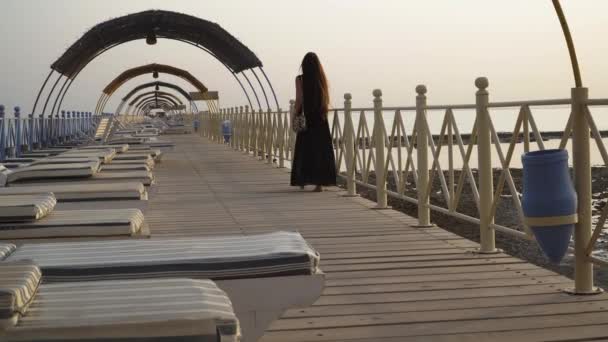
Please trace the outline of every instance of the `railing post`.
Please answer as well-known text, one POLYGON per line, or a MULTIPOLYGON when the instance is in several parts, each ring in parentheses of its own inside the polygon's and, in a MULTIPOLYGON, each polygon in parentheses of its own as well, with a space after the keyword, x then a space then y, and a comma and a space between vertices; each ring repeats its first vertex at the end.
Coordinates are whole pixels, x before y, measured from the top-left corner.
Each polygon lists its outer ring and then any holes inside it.
POLYGON ((245 111, 243 110, 243 106, 239 106, 239 112, 237 118, 239 131, 237 132, 239 137, 236 146, 236 150, 238 151, 242 151, 243 149, 243 141, 245 138, 245 111))
POLYGON ((264 158, 265 142, 265 128, 264 124, 265 118, 263 109, 259 109, 258 114, 258 138, 257 147, 258 151, 256 151, 256 155, 259 159, 260 155, 263 161, 264 158))
POLYGON ((249 111, 249 106, 245 104, 244 109, 244 126, 245 124, 244 131, 244 150, 245 154, 249 154, 251 143, 250 145, 251 124, 251 117, 249 111))
POLYGON ((22 135, 22 129, 20 113, 20 107, 16 106, 15 108, 14 106, 15 129, 15 137, 14 156, 18 159, 21 155, 21 151, 22 145, 21 147, 22 135))
POLYGON ((35 131, 34 133, 35 128, 34 121, 34 115, 29 113, 28 118, 28 124, 29 128, 28 135, 27 140, 28 138, 28 150, 29 152, 33 151, 34 145, 34 139, 35 131))
POLYGON ((278 147, 278 159, 279 163, 278 168, 285 168, 284 163, 285 155, 284 151, 285 141, 285 134, 283 121, 283 117, 284 113, 282 112, 281 108, 277 108, 277 133, 276 138, 279 140, 277 141, 278 147))
POLYGON ((388 209, 387 196, 387 185, 384 166, 385 164, 385 133, 382 109, 382 91, 378 89, 373 90, 374 102, 374 127, 373 131, 375 150, 375 168, 374 166, 376 181, 376 185, 377 205, 375 209, 388 209))
POLYGON ((273 146, 273 126, 272 113, 270 108, 267 109, 266 118, 266 151, 265 153, 266 163, 271 164, 272 164, 273 146))
POLYGON ((60 129, 61 139, 62 143, 66 142, 67 138, 66 116, 66 111, 62 110, 61 112, 60 129))
POLYGON ((232 107, 229 114, 229 120, 231 124, 231 130, 230 147, 234 149, 236 145, 235 144, 238 138, 238 125, 236 119, 235 120, 237 110, 236 107, 232 107))
POLYGON ((416 149, 418 177, 417 186, 418 208, 417 206, 418 218, 418 222, 417 227, 430 227, 430 200, 427 194, 429 183, 428 141, 426 109, 427 101, 426 95, 427 89, 425 85, 418 85, 415 89, 417 94, 416 99, 416 149))
POLYGON ((5 141, 5 130, 6 128, 5 109, 4 105, 0 105, 0 161, 4 161, 5 159, 6 146, 5 141))
POLYGON ((480 246, 479 253, 496 253, 495 242, 495 232, 491 225, 494 220, 490 217, 493 200, 493 174, 491 152, 491 139, 490 120, 488 108, 489 98, 489 93, 486 88, 488 87, 489 83, 486 77, 480 77, 476 79, 475 84, 478 89, 476 93, 477 142, 478 154, 479 207, 480 221, 480 246))
POLYGON ((292 163, 294 163, 293 162, 295 147, 296 138, 297 136, 293 129, 293 123, 292 118, 294 117, 295 113, 295 100, 292 99, 288 102, 290 103, 289 120, 289 144, 290 144, 289 148, 290 154, 289 152, 289 157, 292 163))
POLYGON ((598 293, 600 290, 594 286, 593 264, 590 260, 586 250, 591 238, 592 232, 592 197, 590 151, 590 127, 585 115, 585 107, 588 100, 588 88, 580 87, 571 89, 573 124, 573 158, 574 182, 578 200, 578 222, 575 226, 574 238, 575 250, 575 268, 574 275, 575 285, 572 292, 576 294, 589 294, 598 293))
POLYGON ((357 196, 356 189, 354 155, 355 150, 354 133, 354 127, 352 119, 352 95, 349 93, 344 93, 344 133, 342 136, 344 140, 345 150, 345 158, 347 177, 346 185, 347 187, 347 194, 344 196, 352 197, 357 196))

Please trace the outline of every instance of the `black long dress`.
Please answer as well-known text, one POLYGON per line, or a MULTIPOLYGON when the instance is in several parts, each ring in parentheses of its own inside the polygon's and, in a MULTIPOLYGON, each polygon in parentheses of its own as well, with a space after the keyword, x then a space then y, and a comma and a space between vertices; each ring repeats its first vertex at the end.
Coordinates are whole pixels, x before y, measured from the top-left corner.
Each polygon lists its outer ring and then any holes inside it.
POLYGON ((320 108, 315 102, 313 91, 305 83, 303 86, 303 105, 306 118, 307 129, 297 134, 291 173, 291 186, 297 186, 312 185, 327 186, 336 185, 336 168, 332 140, 326 113, 322 113, 318 110, 307 110, 307 108, 320 108))

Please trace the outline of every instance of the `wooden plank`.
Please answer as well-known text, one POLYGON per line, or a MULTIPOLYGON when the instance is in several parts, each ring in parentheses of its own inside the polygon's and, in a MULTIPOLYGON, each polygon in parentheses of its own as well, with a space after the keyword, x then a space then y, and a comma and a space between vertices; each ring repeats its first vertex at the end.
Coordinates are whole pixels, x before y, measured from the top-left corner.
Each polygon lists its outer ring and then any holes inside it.
POLYGON ((289 186, 289 170, 276 168, 242 152, 232 152, 228 146, 211 143, 195 135, 173 136, 176 146, 154 170, 158 185, 152 187, 146 216, 155 238, 261 233, 282 230, 298 231, 321 253, 321 267, 326 274, 326 288, 320 299, 311 307, 288 310, 281 320, 275 322, 262 340, 266 342, 331 341, 376 342, 432 341, 529 341, 586 338, 606 338, 608 333, 603 325, 608 323, 608 296, 569 296, 559 290, 573 282, 552 272, 504 254, 476 255, 469 252, 478 244, 439 228, 415 229, 416 219, 392 210, 381 211, 371 210, 375 203, 362 198, 344 198, 342 189, 332 188, 322 193, 304 192, 289 186))

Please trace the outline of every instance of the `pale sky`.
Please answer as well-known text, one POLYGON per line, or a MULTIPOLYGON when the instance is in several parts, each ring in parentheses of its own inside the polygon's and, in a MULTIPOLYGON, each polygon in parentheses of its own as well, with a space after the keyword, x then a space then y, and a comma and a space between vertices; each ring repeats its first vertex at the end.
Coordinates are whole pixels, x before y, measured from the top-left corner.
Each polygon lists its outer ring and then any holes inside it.
MULTIPOLYGON (((537 99, 567 97, 574 83, 565 43, 550 0, 312 0, 302 1, 280 0, 164 0, 51 0, 0 0, 0 103, 10 108, 19 104, 25 113, 30 111, 36 94, 52 63, 75 41, 95 24, 111 18, 150 9, 161 9, 181 12, 217 23, 251 49, 261 60, 277 92, 281 107, 286 108, 294 94, 293 83, 303 56, 307 51, 316 51, 329 77, 333 106, 342 107, 344 92, 351 92, 355 106, 371 106, 373 88, 382 88, 386 105, 413 105, 415 100, 415 85, 427 84, 429 104, 470 103, 474 101, 474 79, 479 76, 488 76, 492 100, 537 99)), ((161 39, 156 46, 148 46, 141 40, 116 47, 97 58, 79 75, 64 103, 64 108, 92 111, 103 87, 125 69, 150 63, 162 63, 188 70, 210 89, 219 91, 222 105, 245 105, 246 101, 237 83, 221 64, 200 50, 182 43, 161 39)), ((608 98, 608 0, 561 0, 574 37, 585 84, 593 97, 608 98)), ((147 75, 130 81, 116 93, 106 110, 113 111, 123 95, 136 85, 153 79, 147 75)), ((169 76, 161 76, 161 80, 171 81, 192 90, 187 84, 169 76)))

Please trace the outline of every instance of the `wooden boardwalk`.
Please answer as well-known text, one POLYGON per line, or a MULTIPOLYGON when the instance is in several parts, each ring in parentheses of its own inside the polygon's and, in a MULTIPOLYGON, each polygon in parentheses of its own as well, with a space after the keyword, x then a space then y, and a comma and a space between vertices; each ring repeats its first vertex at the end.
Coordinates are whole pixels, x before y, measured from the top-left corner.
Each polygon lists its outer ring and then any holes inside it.
POLYGON ((153 187, 146 216, 154 239, 170 236, 190 236, 258 233, 279 230, 298 230, 321 254, 321 268, 326 274, 326 288, 322 297, 311 307, 291 311, 273 324, 262 340, 266 342, 337 341, 375 342, 424 341, 579 341, 608 339, 608 295, 570 296, 559 291, 573 282, 567 278, 504 254, 479 256, 470 252, 478 245, 439 228, 419 229, 410 227, 416 220, 394 210, 372 210, 374 203, 364 199, 341 197, 342 191, 336 187, 322 193, 304 192, 289 186, 289 170, 272 167, 252 157, 193 135, 173 136, 175 150, 166 154, 162 164, 154 171, 158 184, 153 187))

